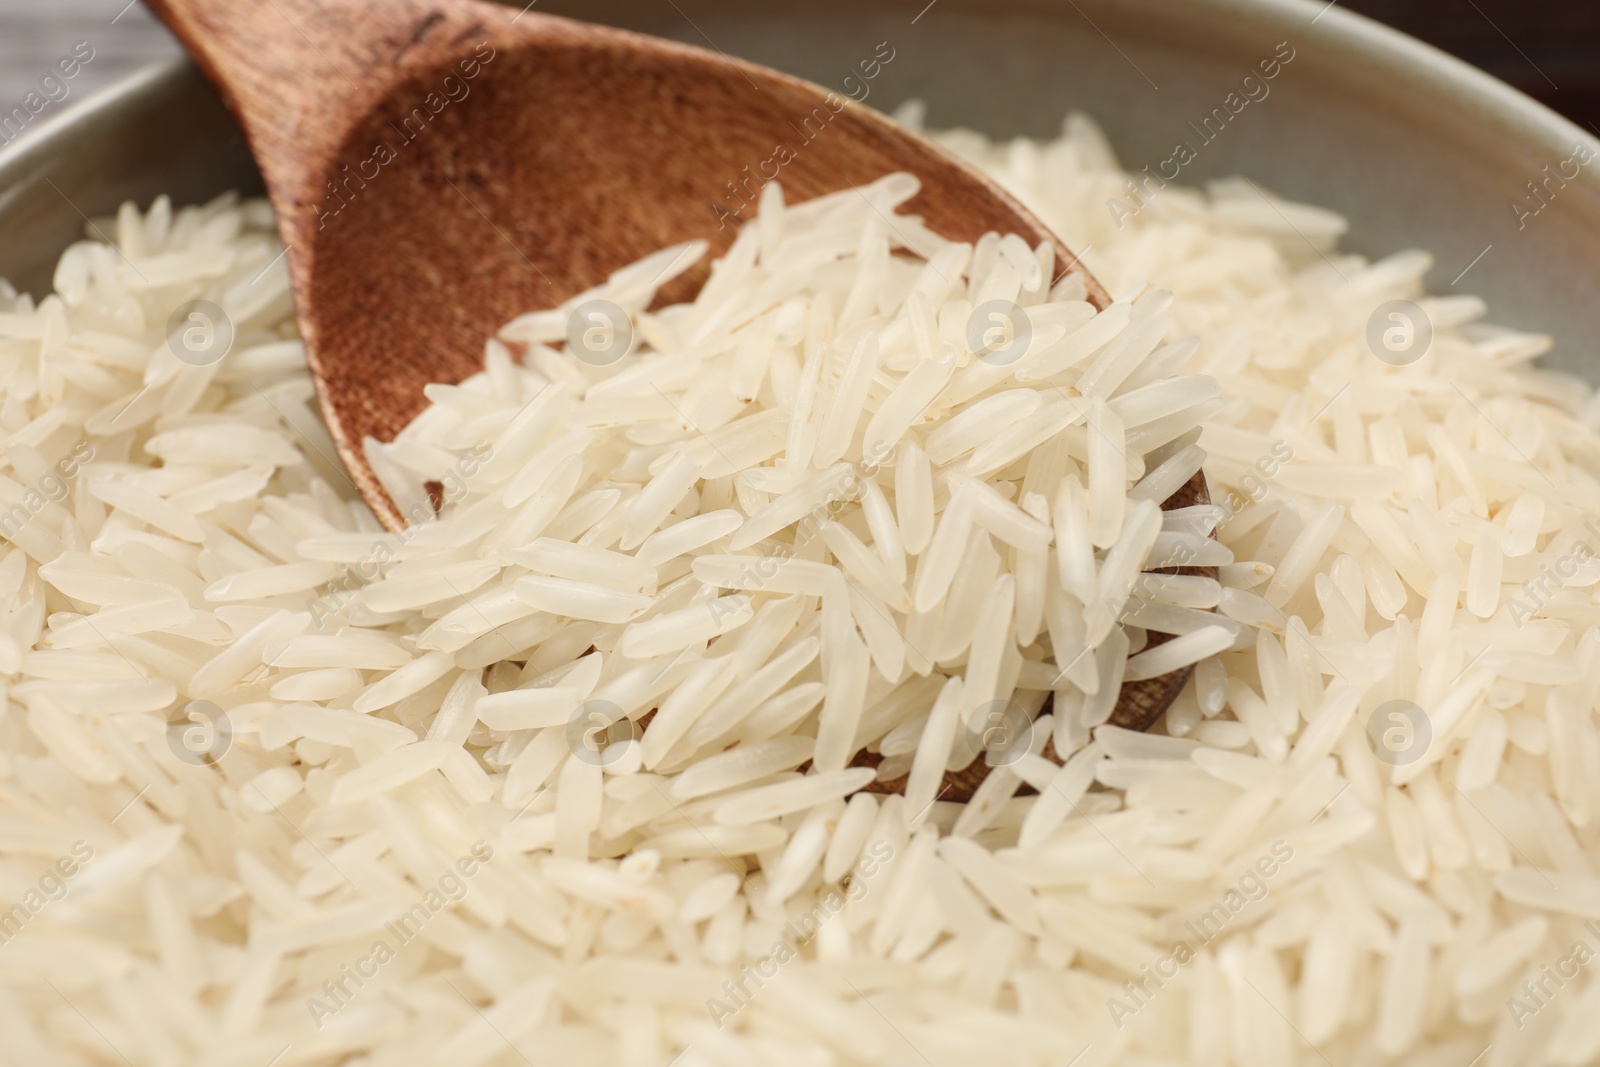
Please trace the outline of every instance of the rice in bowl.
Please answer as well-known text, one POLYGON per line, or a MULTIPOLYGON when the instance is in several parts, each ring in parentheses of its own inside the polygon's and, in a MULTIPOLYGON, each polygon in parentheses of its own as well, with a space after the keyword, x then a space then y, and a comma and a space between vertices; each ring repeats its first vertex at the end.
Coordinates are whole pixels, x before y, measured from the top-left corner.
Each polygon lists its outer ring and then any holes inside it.
POLYGON ((1476 299, 1423 295, 1423 252, 1371 263, 1337 251, 1341 220, 1239 183, 1164 192, 1119 226, 1105 205, 1126 179, 1093 124, 1075 115, 1052 144, 939 135, 1006 183, 1077 247, 1118 302, 1097 312, 1031 250, 995 240, 962 255, 893 210, 909 194, 898 178, 833 202, 780 206, 776 191, 693 305, 647 312, 651 294, 688 256, 646 261, 568 307, 508 324, 473 381, 429 388, 430 409, 395 442, 368 451, 396 502, 427 520, 389 534, 352 498, 311 400, 270 212, 260 202, 132 209, 66 253, 45 301, 4 293, 5 509, 1 867, 0 1040, 19 1061, 169 1063, 1052 1064, 1591 1063, 1600 1045, 1588 959, 1600 906, 1590 826, 1600 785, 1597 404, 1589 386, 1530 365, 1549 341, 1485 325, 1476 299), (968 738, 994 700, 1019 704, 1030 727, 964 806, 937 799, 950 764, 987 758, 968 738), (1105 723, 1116 681, 1192 661, 1194 679, 1150 735, 1105 723), (968 340, 972 311, 993 299, 1040 311, 1014 360, 1015 320, 968 340), (167 345, 169 317, 211 301, 233 334, 167 345), (1163 517, 1156 506, 1204 460, 1213 505, 1163 517), (1149 573, 1180 563, 1216 566, 1216 578, 1149 573), (905 795, 859 791, 898 770, 905 795))

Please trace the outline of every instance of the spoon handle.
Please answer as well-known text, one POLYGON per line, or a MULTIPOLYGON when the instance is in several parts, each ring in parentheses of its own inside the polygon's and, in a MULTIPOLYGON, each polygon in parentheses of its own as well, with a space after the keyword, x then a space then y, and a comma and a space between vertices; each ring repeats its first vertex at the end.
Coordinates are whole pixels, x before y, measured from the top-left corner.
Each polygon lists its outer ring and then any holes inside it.
POLYGON ((443 5, 422 0, 147 0, 147 6, 175 33, 239 121, 253 149, 269 191, 280 208, 304 201, 317 177, 327 173, 357 123, 407 82, 473 53, 475 46, 491 39, 514 19, 538 22, 540 17, 473 0, 459 0, 443 5))

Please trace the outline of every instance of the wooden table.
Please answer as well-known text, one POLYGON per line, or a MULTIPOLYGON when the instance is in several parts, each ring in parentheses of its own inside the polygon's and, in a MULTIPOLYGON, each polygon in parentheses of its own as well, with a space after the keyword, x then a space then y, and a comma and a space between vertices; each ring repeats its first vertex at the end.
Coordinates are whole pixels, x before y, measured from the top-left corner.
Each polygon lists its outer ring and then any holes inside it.
POLYGON ((58 114, 82 99, 151 61, 176 54, 178 46, 138 2, 125 9, 128 0, 0 0, 0 115, 19 105, 42 77, 52 72, 57 60, 70 55, 78 42, 85 41, 94 49, 94 56, 66 86, 69 93, 58 103, 52 103, 39 115, 58 114))

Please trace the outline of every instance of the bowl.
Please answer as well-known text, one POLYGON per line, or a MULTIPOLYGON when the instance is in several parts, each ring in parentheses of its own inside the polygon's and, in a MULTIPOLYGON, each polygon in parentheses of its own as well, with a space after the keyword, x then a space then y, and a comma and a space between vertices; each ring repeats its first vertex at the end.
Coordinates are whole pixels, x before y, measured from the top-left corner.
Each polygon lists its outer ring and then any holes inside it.
MULTIPOLYGON (((583 17, 720 50, 794 73, 885 110, 920 97, 932 126, 965 125, 997 137, 1051 135, 1072 107, 1101 121, 1126 167, 1161 169, 1180 140, 1201 146, 1178 180, 1190 184, 1241 173, 1281 195, 1338 210, 1352 222, 1344 247, 1373 257, 1416 246, 1435 253, 1430 289, 1485 297, 1494 322, 1551 333, 1557 344, 1546 363, 1600 381, 1600 356, 1586 341, 1600 329, 1600 304, 1592 296, 1600 265, 1600 141, 1531 99, 1437 50, 1331 3, 1287 0, 776 0, 756 6, 733 0, 614 0, 600 9, 570 0, 546 0, 538 11, 583 17), (1247 91, 1255 96, 1233 121, 1206 126, 1206 117, 1247 91), (1293 56, 1269 83, 1243 79, 1286 53, 1293 56), (872 79, 864 79, 861 64, 885 57, 872 79)), ((242 137, 213 92, 185 59, 148 68, 0 153, 0 276, 41 295, 60 250, 81 234, 86 218, 166 192, 180 202, 201 201, 230 188, 258 192, 261 183, 242 137)))

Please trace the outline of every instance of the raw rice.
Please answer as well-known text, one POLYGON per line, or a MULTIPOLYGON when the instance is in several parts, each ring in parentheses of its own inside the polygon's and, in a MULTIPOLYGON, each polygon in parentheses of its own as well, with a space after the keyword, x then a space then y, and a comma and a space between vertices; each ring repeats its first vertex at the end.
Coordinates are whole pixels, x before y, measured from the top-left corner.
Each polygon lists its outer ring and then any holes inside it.
POLYGON ((988 1065, 1587 1064, 1600 1055, 1600 978, 1561 962, 1600 945, 1600 731, 1599 402, 1585 385, 1530 366, 1549 341, 1484 323, 1479 300, 1425 297, 1426 253, 1370 262, 1336 249, 1343 220, 1237 181, 1163 190, 1119 226, 1105 204, 1130 190, 1101 132, 1075 114, 1055 142, 995 144, 964 130, 938 135, 1041 211, 1117 299, 1097 314, 1076 277, 1013 236, 952 245, 899 210, 917 189, 909 175, 797 205, 774 182, 695 302, 650 310, 656 289, 706 254, 703 243, 658 252, 561 308, 522 315, 486 345, 482 374, 426 390, 430 406, 393 442, 364 446, 392 498, 427 521, 384 533, 326 458, 269 210, 259 201, 124 209, 62 255, 54 294, 36 302, 0 284, 0 502, 0 672, 0 1060, 233 1065, 915 1063, 988 1065), (211 369, 179 364, 160 333, 173 308, 201 297, 229 307, 236 349, 211 369), (636 326, 628 358, 598 367, 565 350, 568 313, 585 300, 611 300, 636 326), (1433 319, 1433 348, 1409 367, 1378 360, 1363 341, 1374 308, 1412 299, 1433 319), (1151 735, 1107 724, 1122 682, 1195 664, 1194 678, 1151 735), (945 771, 971 765, 998 703, 1029 734, 965 807, 939 798, 945 771), (1013 363, 986 359, 968 343, 967 315, 996 298, 1028 313, 1033 337, 1013 363), (1203 468, 1214 503, 1163 514, 1157 506, 1203 468), (860 792, 905 775, 904 796, 860 792), (1218 577, 1148 573, 1214 565, 1218 577), (435 520, 427 483, 448 489, 435 520))

